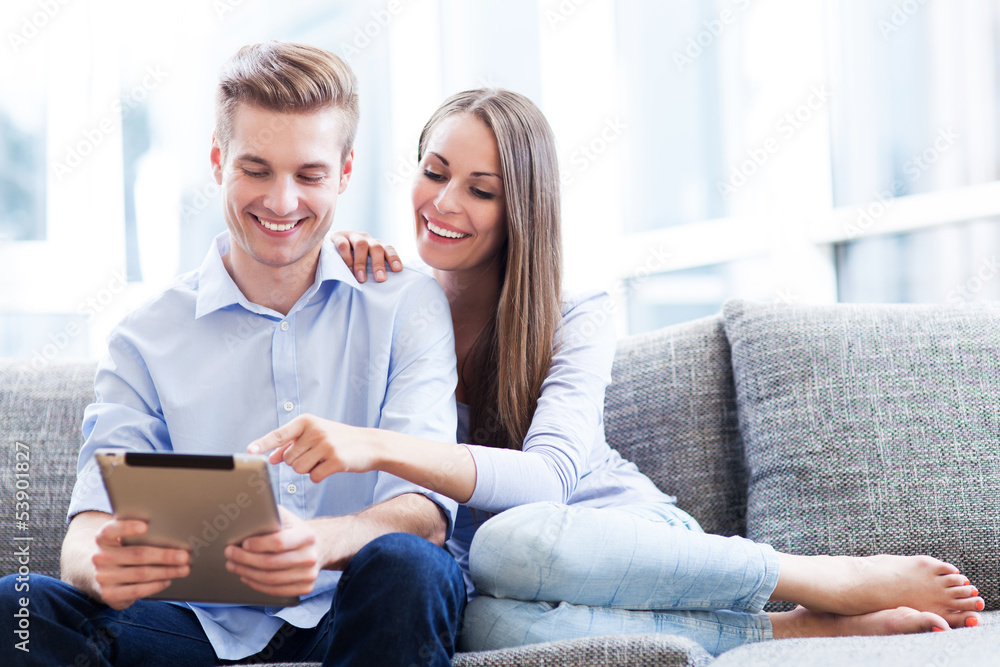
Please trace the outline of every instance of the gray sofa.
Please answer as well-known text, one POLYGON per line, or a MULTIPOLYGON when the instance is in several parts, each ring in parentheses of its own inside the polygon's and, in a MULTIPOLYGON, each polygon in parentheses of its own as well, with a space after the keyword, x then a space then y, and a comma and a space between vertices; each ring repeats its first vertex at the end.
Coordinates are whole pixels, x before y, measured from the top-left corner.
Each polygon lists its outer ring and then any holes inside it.
MULTIPOLYGON (((609 440, 713 533, 744 535, 788 552, 807 554, 927 553, 953 562, 978 586, 988 606, 981 627, 915 636, 780 640, 742 646, 716 658, 685 638, 663 635, 596 637, 457 656, 453 664, 463 667, 514 665, 830 665, 991 664, 1000 653, 1000 546, 1000 304, 952 306, 794 306, 732 301, 716 316, 625 339, 619 345, 605 415, 609 440)), ((52 361, 39 368, 22 361, 1 361, 0 370, 0 505, 5 511, 0 527, 5 546, 0 557, 0 573, 18 571, 13 546, 30 536, 30 570, 58 576, 58 554, 75 473, 82 411, 92 399, 93 362, 52 361), (30 503, 30 516, 22 527, 15 521, 13 501, 19 482, 30 503)))

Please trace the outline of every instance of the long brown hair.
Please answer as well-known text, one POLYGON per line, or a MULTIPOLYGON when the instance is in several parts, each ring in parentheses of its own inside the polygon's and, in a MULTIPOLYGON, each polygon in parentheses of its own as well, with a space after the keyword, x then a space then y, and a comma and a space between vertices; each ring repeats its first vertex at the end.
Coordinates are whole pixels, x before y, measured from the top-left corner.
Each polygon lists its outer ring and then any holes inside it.
POLYGON ((447 99, 430 118, 420 136, 417 158, 423 160, 426 144, 438 123, 456 113, 472 113, 490 129, 498 144, 506 208, 507 239, 500 251, 501 283, 496 312, 475 342, 467 358, 474 381, 467 387, 470 410, 469 440, 473 443, 521 450, 535 410, 543 382, 551 366, 560 319, 561 270, 560 203, 558 167, 553 132, 539 109, 524 95, 501 89, 478 89, 459 93, 447 99))

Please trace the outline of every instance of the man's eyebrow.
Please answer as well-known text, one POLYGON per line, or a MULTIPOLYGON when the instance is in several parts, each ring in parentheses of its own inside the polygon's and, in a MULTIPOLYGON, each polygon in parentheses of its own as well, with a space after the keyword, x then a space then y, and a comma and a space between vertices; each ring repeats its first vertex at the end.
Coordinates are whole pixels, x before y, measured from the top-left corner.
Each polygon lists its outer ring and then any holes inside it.
MULTIPOLYGON (((236 161, 252 162, 266 166, 270 166, 268 162, 265 159, 250 153, 245 153, 236 157, 236 161)), ((317 169, 330 170, 330 164, 324 161, 314 161, 300 166, 299 169, 317 169)))
POLYGON ((261 157, 249 153, 245 153, 240 155, 235 158, 236 161, 241 161, 252 162, 267 166, 269 166, 269 163, 261 157))
MULTIPOLYGON (((491 172, 474 172, 471 174, 473 177, 490 176, 495 177, 502 180, 501 175, 491 172)), ((438 153, 430 151, 428 153, 438 158, 446 167, 450 165, 447 159, 438 153)))

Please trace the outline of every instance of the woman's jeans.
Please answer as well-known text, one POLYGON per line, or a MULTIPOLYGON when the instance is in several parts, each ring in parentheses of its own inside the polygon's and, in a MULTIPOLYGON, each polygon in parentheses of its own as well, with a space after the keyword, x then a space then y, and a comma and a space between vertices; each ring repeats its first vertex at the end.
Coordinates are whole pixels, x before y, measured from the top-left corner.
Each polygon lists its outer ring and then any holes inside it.
POLYGON ((778 560, 773 548, 741 538, 705 534, 693 518, 669 503, 647 503, 603 509, 549 503, 533 503, 508 510, 487 521, 477 532, 470 550, 471 575, 479 595, 467 606, 459 650, 484 650, 578 637, 635 633, 665 633, 686 636, 716 655, 742 644, 772 638, 771 623, 762 609, 778 581, 778 560))

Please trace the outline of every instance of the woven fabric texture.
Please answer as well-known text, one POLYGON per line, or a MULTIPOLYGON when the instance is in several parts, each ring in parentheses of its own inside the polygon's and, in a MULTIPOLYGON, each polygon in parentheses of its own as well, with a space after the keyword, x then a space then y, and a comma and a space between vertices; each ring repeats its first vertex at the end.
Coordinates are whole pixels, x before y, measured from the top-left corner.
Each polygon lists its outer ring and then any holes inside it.
POLYGON ((0 361, 0 458, 0 506, 7 512, 0 524, 0 540, 7 546, 0 556, 0 573, 7 574, 19 570, 12 545, 29 544, 30 571, 58 577, 61 543, 66 531, 66 513, 75 479, 78 455, 82 442, 81 424, 84 407, 94 400, 93 385, 97 364, 73 362, 49 362, 39 369, 23 361, 0 361), (14 505, 19 478, 26 496, 27 509, 14 505), (16 518, 23 510, 29 514, 23 528, 16 518))
POLYGON ((995 566, 1000 538, 1000 315, 1000 304, 955 305, 855 305, 801 306, 731 301, 724 306, 725 327, 731 346, 739 415, 750 473, 746 536, 782 551, 803 554, 929 554, 953 563, 976 584, 990 609, 1000 608, 1000 570, 995 566))
POLYGON ((611 445, 640 468, 661 490, 678 498, 678 506, 693 515, 707 532, 725 535, 744 534, 747 473, 738 423, 729 351, 720 316, 697 320, 622 340, 619 344, 612 373, 613 383, 607 390, 605 406, 606 434, 611 445))
POLYGON ((688 639, 670 635, 640 634, 638 635, 604 636, 536 644, 521 647, 456 655, 453 663, 454 667, 701 667, 712 662, 712 657, 702 648, 688 639))
POLYGON ((882 637, 816 638, 810 639, 785 639, 745 645, 725 653, 712 663, 712 667, 736 667, 782 665, 793 665, 815 667, 912 667, 916 666, 939 667, 965 665, 995 665, 1000 651, 1000 628, 998 612, 983 613, 984 623, 979 627, 946 632, 882 637))

